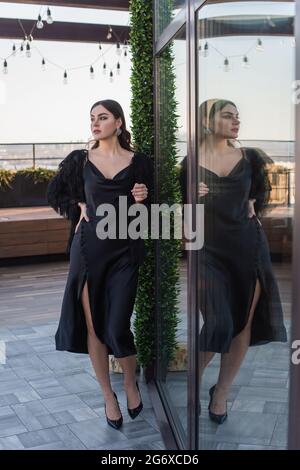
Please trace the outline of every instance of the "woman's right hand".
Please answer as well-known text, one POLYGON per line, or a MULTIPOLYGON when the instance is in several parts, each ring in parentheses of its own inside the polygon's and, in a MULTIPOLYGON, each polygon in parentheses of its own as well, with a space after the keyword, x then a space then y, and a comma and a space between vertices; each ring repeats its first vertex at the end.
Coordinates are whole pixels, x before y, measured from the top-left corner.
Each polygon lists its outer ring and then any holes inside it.
POLYGON ((82 219, 85 219, 88 223, 89 221, 89 219, 87 215, 87 208, 86 203, 83 203, 79 202, 78 205, 81 209, 81 213, 79 221, 75 228, 75 232, 73 233, 76 233, 78 228, 80 224, 82 219))
POLYGON ((200 182, 199 187, 199 196, 202 197, 206 196, 208 194, 209 190, 208 186, 203 182, 200 182))

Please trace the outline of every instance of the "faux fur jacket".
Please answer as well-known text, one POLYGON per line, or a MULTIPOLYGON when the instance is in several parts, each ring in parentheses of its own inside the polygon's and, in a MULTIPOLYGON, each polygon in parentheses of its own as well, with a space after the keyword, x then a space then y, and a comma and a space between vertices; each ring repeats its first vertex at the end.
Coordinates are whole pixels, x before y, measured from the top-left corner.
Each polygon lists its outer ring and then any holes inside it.
MULTIPOLYGON (((49 205, 59 214, 71 221, 71 226, 67 248, 67 253, 69 253, 76 226, 79 220, 81 212, 78 202, 86 202, 83 177, 83 169, 87 159, 87 150, 81 149, 73 151, 60 162, 57 173, 49 182, 46 195, 49 205)), ((150 205, 153 200, 154 174, 154 165, 151 157, 137 151, 133 160, 134 179, 136 183, 142 183, 146 185, 148 189, 148 198, 142 202, 150 208, 150 205)), ((145 251, 144 240, 140 238, 136 240, 130 240, 131 256, 132 262, 142 264, 145 257, 145 251)), ((128 203, 134 203, 134 198, 130 195, 133 200, 128 203)))

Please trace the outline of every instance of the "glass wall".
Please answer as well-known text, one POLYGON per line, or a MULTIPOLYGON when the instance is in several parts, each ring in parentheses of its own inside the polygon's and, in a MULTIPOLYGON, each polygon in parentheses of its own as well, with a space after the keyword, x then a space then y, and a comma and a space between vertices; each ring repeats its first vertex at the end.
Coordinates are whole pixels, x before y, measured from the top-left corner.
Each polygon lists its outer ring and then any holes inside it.
MULTIPOLYGON (((297 281, 292 279, 293 245, 296 195, 295 190, 295 93, 295 1, 215 1, 187 0, 187 2, 155 1, 156 75, 156 146, 158 199, 169 206, 179 201, 204 210, 204 222, 197 226, 199 240, 203 235, 203 244, 199 249, 189 251, 182 224, 182 241, 160 239, 157 245, 157 383, 170 426, 180 449, 287 449, 288 411, 290 387, 290 338, 297 338, 296 331, 291 336, 292 304, 292 287, 297 281), (191 13, 183 16, 183 3, 191 13)), ((169 214, 163 209, 162 219, 169 214)), ((294 385, 292 397, 297 393, 294 385)))
POLYGON ((158 90, 156 108, 158 119, 157 134, 158 184, 158 201, 161 206, 161 223, 164 227, 162 236, 158 243, 157 299, 158 341, 157 355, 158 359, 158 379, 172 418, 177 422, 177 431, 186 446, 187 416, 187 264, 185 247, 180 234, 180 238, 174 239, 172 233, 175 217, 181 220, 181 192, 179 167, 182 161, 186 158, 187 150, 186 145, 187 141, 186 52, 186 33, 183 27, 157 58, 158 75, 158 90), (169 222, 171 227, 171 236, 166 233, 169 222), (178 204, 173 213, 172 206, 178 204))
POLYGON ((155 0, 155 23, 156 39, 163 31, 176 17, 182 10, 184 8, 186 1, 184 0, 155 0))
POLYGON ((291 95, 295 72, 294 2, 213 2, 207 1, 197 12, 197 101, 198 203, 205 205, 204 247, 199 251, 198 299, 200 322, 200 391, 201 413, 199 420, 199 449, 285 449, 287 443, 289 376, 289 335, 291 315, 292 261, 292 225, 294 213, 294 171, 295 163, 294 142, 295 138, 294 105, 291 95))

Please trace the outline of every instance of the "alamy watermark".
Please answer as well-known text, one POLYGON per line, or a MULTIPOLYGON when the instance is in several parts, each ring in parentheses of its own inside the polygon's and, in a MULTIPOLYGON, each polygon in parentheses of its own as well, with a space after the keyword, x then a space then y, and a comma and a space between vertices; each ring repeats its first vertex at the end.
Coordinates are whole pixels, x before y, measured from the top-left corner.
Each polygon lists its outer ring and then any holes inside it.
POLYGON ((96 227, 96 234, 99 239, 135 239, 140 238, 145 239, 149 238, 154 239, 179 239, 186 238, 186 250, 198 250, 203 247, 204 239, 204 204, 198 204, 194 205, 188 204, 183 205, 175 203, 173 205, 163 204, 150 204, 150 213, 146 205, 139 203, 132 204, 128 207, 127 203, 128 201, 126 196, 119 196, 118 215, 115 205, 107 203, 100 204, 97 208, 95 215, 101 217, 96 227), (193 230, 192 224, 193 219, 195 221, 193 230))

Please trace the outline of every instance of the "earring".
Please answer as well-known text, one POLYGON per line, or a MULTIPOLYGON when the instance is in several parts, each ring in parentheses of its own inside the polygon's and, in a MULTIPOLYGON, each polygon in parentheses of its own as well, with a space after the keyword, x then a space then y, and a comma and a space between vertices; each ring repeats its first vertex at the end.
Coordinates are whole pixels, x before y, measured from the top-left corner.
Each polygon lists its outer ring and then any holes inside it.
POLYGON ((204 125, 203 131, 204 129, 204 134, 209 135, 211 135, 213 133, 211 129, 209 127, 205 127, 204 125))
POLYGON ((117 136, 120 136, 122 132, 121 128, 117 128, 116 133, 117 136))

